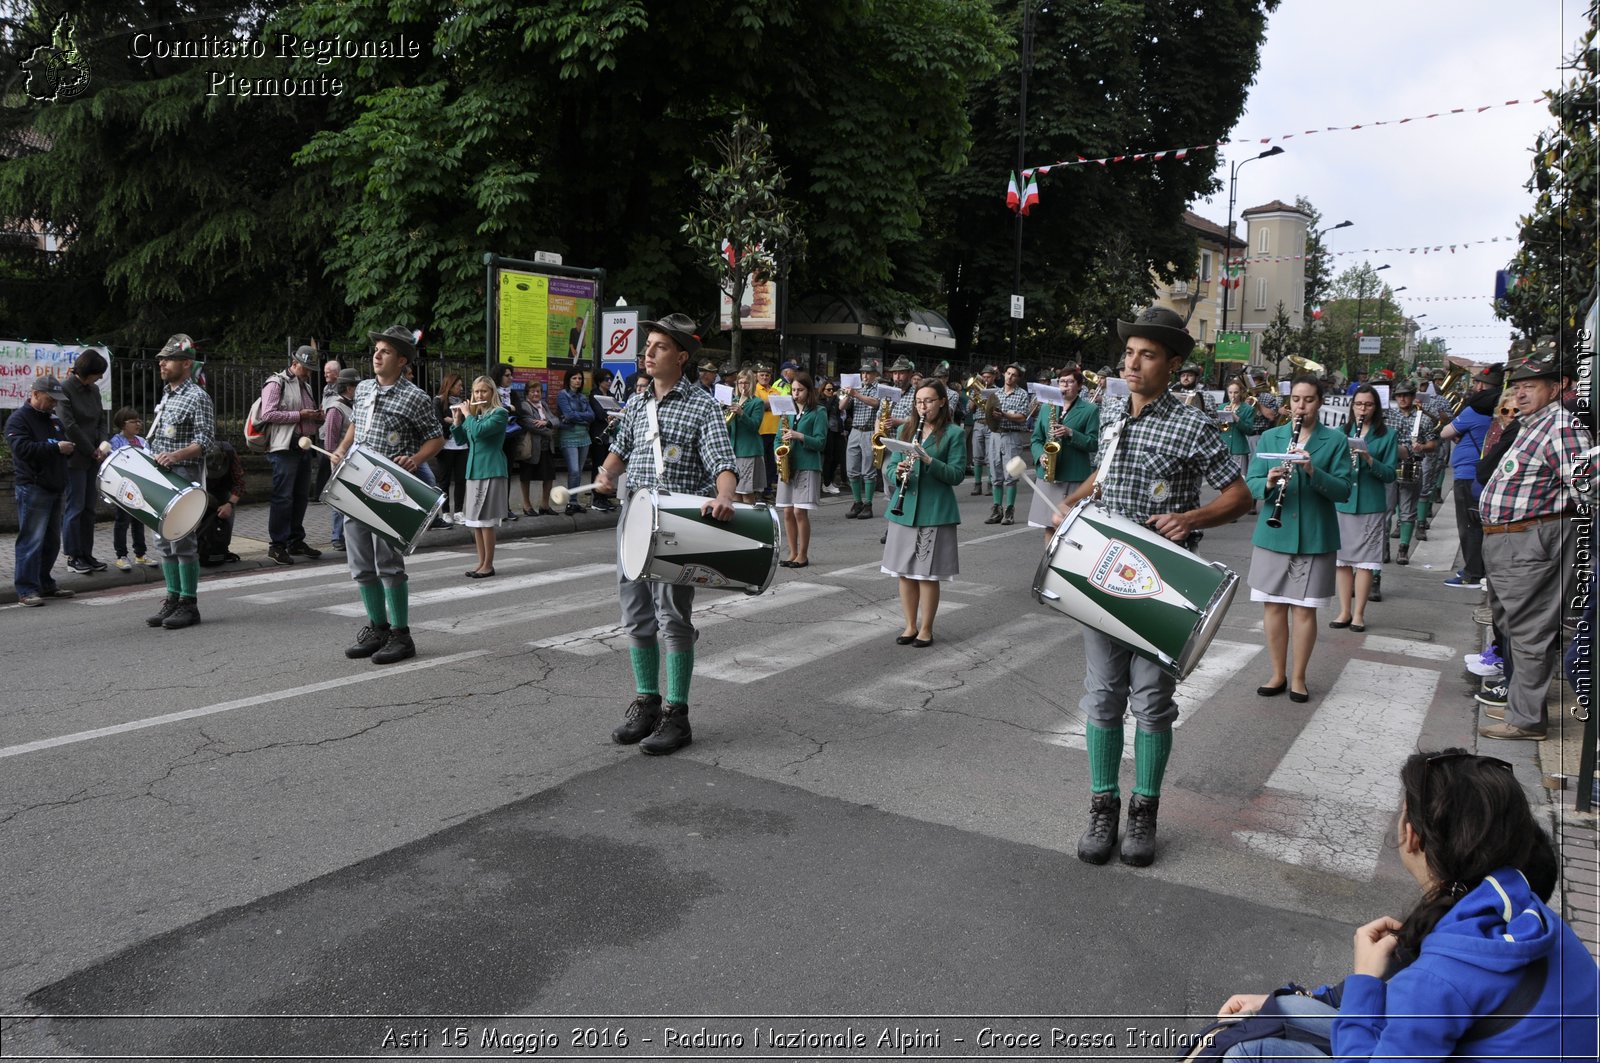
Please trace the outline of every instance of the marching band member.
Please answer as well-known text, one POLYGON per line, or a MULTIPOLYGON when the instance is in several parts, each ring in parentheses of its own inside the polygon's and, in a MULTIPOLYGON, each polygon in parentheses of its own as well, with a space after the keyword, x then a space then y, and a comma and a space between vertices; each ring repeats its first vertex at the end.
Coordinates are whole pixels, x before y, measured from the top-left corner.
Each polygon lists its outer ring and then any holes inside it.
MULTIPOLYGON (((685 365, 701 348, 694 321, 682 313, 639 324, 646 337, 644 357, 651 388, 643 401, 635 400, 625 407, 617 435, 595 476, 598 490, 614 494, 618 478, 627 471, 630 491, 651 488, 702 496, 714 487, 715 497, 704 501, 701 511, 720 521, 732 521, 736 485, 735 459, 725 423, 725 412, 702 390, 683 378, 685 365)), ((667 755, 692 743, 688 705, 697 633, 692 622, 694 587, 647 580, 628 581, 621 577, 619 549, 619 598, 622 626, 630 640, 630 655, 636 695, 611 738, 619 744, 640 744, 643 753, 667 755), (660 688, 661 646, 665 646, 667 689, 664 707, 660 688)))
POLYGON ((747 366, 737 375, 732 418, 725 418, 736 463, 737 482, 735 500, 744 503, 755 503, 767 488, 765 460, 762 454, 763 436, 760 430, 767 413, 765 398, 757 397, 756 372, 747 366))
MULTIPOLYGON (((172 335, 157 355, 160 375, 165 385, 149 435, 149 451, 157 463, 190 482, 204 483, 204 459, 215 438, 214 408, 210 396, 190 378, 193 361, 193 342, 186 333, 172 335)), ((183 628, 200 622, 197 601, 199 570, 198 543, 194 531, 176 540, 166 540, 157 532, 154 537, 155 552, 160 558, 167 594, 159 611, 146 619, 147 626, 169 629, 183 628)))
MULTIPOLYGON (((441 450, 444 436, 431 397, 404 377, 406 366, 416 354, 414 334, 398 323, 380 332, 370 332, 374 377, 357 385, 351 423, 333 456, 334 466, 341 465, 354 444, 385 457, 411 473, 441 450)), ((356 643, 343 652, 350 659, 370 658, 375 664, 393 663, 416 655, 409 629, 409 596, 404 554, 361 522, 348 519, 344 528, 348 568, 357 586, 368 622, 358 635, 356 643)))
POLYGON ((780 429, 777 445, 788 445, 791 476, 787 483, 780 478, 776 491, 776 503, 783 517, 785 536, 791 554, 790 558, 779 562, 781 567, 802 568, 809 565, 810 511, 816 509, 820 501, 822 459, 827 437, 827 415, 809 373, 798 370, 790 381, 790 393, 801 413, 787 429, 780 429))
POLYGON ((1003 387, 990 402, 992 424, 990 428, 989 453, 993 503, 992 513, 983 523, 1011 525, 1014 521, 1014 511, 1018 482, 1006 469, 1007 463, 1024 447, 1028 431, 1027 422, 1033 407, 1033 398, 1023 385, 1028 371, 1020 364, 1012 363, 1006 367, 1003 387))
POLYGON ((966 475, 965 433, 950 421, 947 392, 939 381, 924 382, 914 395, 915 419, 904 424, 897 435, 902 441, 919 444, 925 453, 915 457, 890 452, 885 463, 886 483, 894 485, 882 566, 883 573, 898 577, 899 595, 905 626, 895 643, 923 648, 933 645, 933 626, 940 600, 940 582, 952 580, 959 572, 956 528, 961 521, 954 489, 966 475))
POLYGON ((1242 381, 1234 380, 1227 385, 1227 401, 1223 411, 1232 415, 1232 420, 1224 420, 1218 426, 1241 475, 1247 474, 1251 453, 1250 438, 1255 422, 1255 407, 1246 400, 1245 391, 1242 381))
POLYGON ((1053 517, 1060 503, 1079 486, 1092 470, 1092 462, 1098 446, 1100 410, 1082 394, 1082 370, 1073 366, 1062 370, 1056 381, 1065 401, 1064 408, 1048 406, 1036 419, 1031 441, 1031 448, 1037 472, 1037 482, 1044 494, 1035 493, 1028 517, 1029 526, 1044 528, 1047 544, 1054 533, 1053 517), (1045 476, 1045 447, 1050 441, 1058 444, 1052 476, 1045 476))
POLYGON ((1387 486, 1395 481, 1398 434, 1387 426, 1377 391, 1369 385, 1361 385, 1353 395, 1346 430, 1348 439, 1360 438, 1366 442, 1366 450, 1350 449, 1350 460, 1354 466, 1352 487, 1348 499, 1335 504, 1340 541, 1336 557, 1336 579, 1340 608, 1338 618, 1328 623, 1331 628, 1347 628, 1358 633, 1365 631, 1364 610, 1371 594, 1376 574, 1381 572, 1387 525, 1387 486))
POLYGON ((877 359, 863 358, 860 368, 861 388, 843 388, 841 398, 842 415, 850 427, 846 451, 846 468, 854 501, 846 519, 871 518, 873 489, 879 472, 873 465, 872 441, 880 402, 876 379, 881 366, 877 359))
MULTIPOLYGON (((1184 406, 1168 391, 1172 374, 1195 345, 1178 314, 1161 307, 1149 307, 1134 322, 1118 321, 1118 332, 1125 345, 1121 374, 1131 390, 1128 404, 1108 404, 1102 415, 1097 467, 1063 503, 1069 507, 1097 492, 1101 505, 1178 543, 1193 544, 1201 529, 1228 523, 1249 508, 1249 493, 1212 422, 1201 411, 1184 406), (1202 507, 1198 493, 1202 478, 1221 493, 1202 507)), ((1087 668, 1083 701, 1091 790, 1089 825, 1077 844, 1078 859, 1094 864, 1105 864, 1117 842, 1121 808, 1119 776, 1123 747, 1123 719, 1129 709, 1135 714, 1135 784, 1119 859, 1127 865, 1146 866, 1153 862, 1160 791, 1172 745, 1172 725, 1178 713, 1173 697, 1177 680, 1162 668, 1087 625, 1083 630, 1087 668)))
POLYGON ((903 393, 900 397, 892 402, 889 416, 888 425, 891 430, 897 430, 905 422, 913 419, 913 404, 917 385, 913 378, 916 371, 915 363, 903 355, 898 357, 889 367, 889 373, 892 385, 903 393))
MULTIPOLYGON (((967 418, 971 429, 968 435, 968 449, 971 456, 974 484, 972 495, 977 496, 984 494, 983 482, 989 461, 988 455, 990 434, 984 410, 985 401, 980 392, 967 411, 967 418)), ((978 376, 983 389, 993 388, 998 373, 997 366, 987 364, 978 376)))
POLYGON ((1398 461, 1395 508, 1399 546, 1395 562, 1403 567, 1409 563, 1409 551, 1419 516, 1419 506, 1424 479, 1425 461, 1437 447, 1437 429, 1434 421, 1420 407, 1417 401, 1417 386, 1409 380, 1396 385, 1391 394, 1395 404, 1395 425, 1398 461))
POLYGON ((467 578, 479 579, 493 576, 497 527, 509 504, 508 460, 504 448, 508 411, 496 401, 496 386, 488 376, 480 376, 473 381, 470 402, 453 406, 451 435, 456 442, 468 444, 469 454, 466 470, 465 515, 464 524, 471 528, 477 552, 477 567, 464 573, 467 578))
POLYGON ((1323 391, 1315 376, 1297 375, 1291 387, 1289 407, 1292 423, 1265 432, 1247 478, 1251 494, 1264 503, 1252 540, 1255 547, 1248 579, 1252 601, 1264 603, 1264 627, 1273 670, 1272 680, 1257 689, 1258 696, 1271 697, 1288 690, 1291 701, 1308 702, 1305 673, 1316 638, 1316 609, 1330 602, 1335 590, 1335 554, 1339 545, 1339 525, 1333 505, 1348 498, 1351 490, 1349 449, 1342 433, 1319 422, 1323 391), (1261 454, 1292 451, 1307 453, 1310 461, 1278 464, 1267 461, 1261 454), (1286 668, 1292 608, 1294 657, 1292 675, 1286 668))

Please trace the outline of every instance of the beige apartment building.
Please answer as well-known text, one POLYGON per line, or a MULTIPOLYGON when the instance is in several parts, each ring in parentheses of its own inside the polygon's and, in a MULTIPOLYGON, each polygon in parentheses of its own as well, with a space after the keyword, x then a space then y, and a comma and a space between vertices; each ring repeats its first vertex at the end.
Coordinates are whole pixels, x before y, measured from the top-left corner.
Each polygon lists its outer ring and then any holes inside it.
MULTIPOLYGON (((1226 231, 1224 226, 1210 221, 1191 211, 1184 211, 1183 224, 1196 234, 1198 246, 1198 257, 1191 275, 1170 285, 1156 281, 1154 303, 1172 310, 1188 321, 1190 332, 1200 344, 1211 344, 1220 325, 1222 309, 1222 287, 1219 283, 1224 255, 1226 231)), ((1243 242, 1236 236, 1233 242, 1236 255, 1242 250, 1243 242)))

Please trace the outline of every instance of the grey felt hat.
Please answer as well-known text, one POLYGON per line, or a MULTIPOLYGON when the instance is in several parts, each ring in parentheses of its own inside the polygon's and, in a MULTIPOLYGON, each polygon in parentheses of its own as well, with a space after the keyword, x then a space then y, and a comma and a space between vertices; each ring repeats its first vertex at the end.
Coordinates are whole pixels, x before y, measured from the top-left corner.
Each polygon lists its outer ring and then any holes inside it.
POLYGON ((1187 331, 1183 320, 1177 313, 1164 307, 1152 306, 1142 311, 1134 321, 1117 321, 1118 337, 1125 341, 1131 338, 1144 338, 1153 340, 1165 347, 1170 356, 1187 358, 1195 346, 1195 340, 1187 331))

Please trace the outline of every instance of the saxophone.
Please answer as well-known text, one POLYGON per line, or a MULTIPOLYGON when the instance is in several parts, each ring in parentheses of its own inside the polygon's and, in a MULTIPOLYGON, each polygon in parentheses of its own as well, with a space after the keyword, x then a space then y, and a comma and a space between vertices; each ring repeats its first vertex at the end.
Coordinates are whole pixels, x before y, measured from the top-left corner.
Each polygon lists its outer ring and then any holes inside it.
POLYGON ((892 403, 886 398, 881 398, 879 404, 879 411, 877 420, 871 437, 873 464, 874 469, 881 471, 885 462, 887 450, 883 442, 885 436, 888 431, 892 403))
POLYGON ((774 451, 778 478, 785 483, 789 483, 793 474, 791 454, 791 446, 784 437, 784 433, 789 429, 789 417, 785 415, 780 418, 778 436, 781 441, 774 451))
POLYGON ((1060 442, 1052 438, 1051 434, 1055 421, 1055 406, 1047 405, 1046 409, 1045 432, 1045 440, 1041 457, 1043 479, 1048 482, 1056 482, 1056 468, 1061 446, 1060 442))

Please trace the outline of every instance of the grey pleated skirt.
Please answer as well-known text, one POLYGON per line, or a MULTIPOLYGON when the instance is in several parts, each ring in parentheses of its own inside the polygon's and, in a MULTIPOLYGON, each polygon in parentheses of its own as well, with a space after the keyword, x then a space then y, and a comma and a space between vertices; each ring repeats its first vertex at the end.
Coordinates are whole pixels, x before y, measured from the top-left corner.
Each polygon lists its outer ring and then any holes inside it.
POLYGON ((1336 585, 1335 553, 1331 551, 1315 555, 1283 554, 1256 546, 1253 551, 1248 578, 1252 602, 1268 602, 1316 608, 1328 605, 1335 593, 1336 585))
POLYGON ((1032 501, 1028 515, 1028 525, 1047 529, 1052 527, 1051 521, 1056 508, 1068 495, 1079 487, 1081 482, 1070 482, 1054 483, 1037 480, 1037 484, 1042 491, 1049 496, 1049 501, 1038 493, 1030 491, 1032 501))
POLYGON ((950 581, 959 573, 956 524, 922 527, 910 527, 887 521, 887 534, 881 570, 884 574, 918 580, 950 581))
POLYGON ((789 507, 808 510, 818 508, 821 495, 821 473, 817 470, 800 470, 792 472, 790 481, 786 483, 780 479, 777 484, 775 505, 780 508, 789 507))
POLYGON ((1383 550, 1387 528, 1387 512, 1377 512, 1364 514, 1348 514, 1339 511, 1337 515, 1341 538, 1341 546, 1337 553, 1337 566, 1369 569, 1381 572, 1383 550))
POLYGON ((497 527, 508 513, 509 481, 506 477, 467 480, 463 511, 465 525, 469 527, 497 527))
POLYGON ((767 487, 764 460, 759 456, 735 458, 737 482, 735 490, 737 494, 755 494, 764 492, 767 487))

